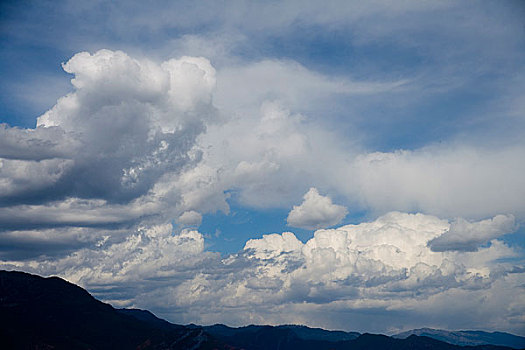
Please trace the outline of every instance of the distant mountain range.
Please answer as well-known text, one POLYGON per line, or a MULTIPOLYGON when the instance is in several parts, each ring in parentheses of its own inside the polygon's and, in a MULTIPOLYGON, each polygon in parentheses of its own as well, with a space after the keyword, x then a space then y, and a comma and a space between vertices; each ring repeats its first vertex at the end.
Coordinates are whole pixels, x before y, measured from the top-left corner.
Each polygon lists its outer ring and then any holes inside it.
POLYGON ((525 348, 525 338, 498 332, 492 333, 472 331, 449 332, 429 329, 420 329, 406 332, 390 337, 384 335, 362 334, 355 332, 332 331, 295 325, 271 326, 251 326, 234 328, 223 325, 204 326, 190 325, 176 325, 156 317, 149 311, 133 309, 116 309, 95 299, 85 290, 57 277, 45 278, 21 272, 0 271, 0 349, 92 349, 141 349, 170 350, 174 349, 261 350, 315 349, 320 350, 410 349, 467 350, 487 350, 525 348))
POLYGON ((393 336, 394 338, 405 339, 412 335, 425 336, 453 344, 464 346, 483 345, 488 344, 506 346, 516 348, 518 349, 525 348, 525 337, 516 336, 508 333, 500 332, 468 331, 449 331, 426 328, 421 328, 397 334, 393 336))

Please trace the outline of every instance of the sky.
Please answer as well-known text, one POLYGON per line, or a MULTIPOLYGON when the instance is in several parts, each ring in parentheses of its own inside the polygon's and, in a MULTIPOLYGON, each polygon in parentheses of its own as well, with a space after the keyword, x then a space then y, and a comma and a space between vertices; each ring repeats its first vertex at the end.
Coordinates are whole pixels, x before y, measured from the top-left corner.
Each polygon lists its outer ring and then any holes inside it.
POLYGON ((330 329, 391 334, 415 328, 499 330, 525 336, 525 4, 520 1, 263 1, 1 1, 0 12, 0 268, 63 277, 117 307, 144 308, 174 323, 245 325, 252 324, 299 324, 330 329))

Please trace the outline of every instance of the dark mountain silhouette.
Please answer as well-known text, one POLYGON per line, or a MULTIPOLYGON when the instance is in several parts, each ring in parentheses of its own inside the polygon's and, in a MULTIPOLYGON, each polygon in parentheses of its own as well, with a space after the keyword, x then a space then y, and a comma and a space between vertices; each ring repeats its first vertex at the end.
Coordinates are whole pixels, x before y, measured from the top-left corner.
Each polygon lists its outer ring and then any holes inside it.
POLYGON ((213 339, 201 329, 193 329, 164 322, 161 326, 158 320, 148 319, 147 312, 141 312, 141 317, 129 315, 95 299, 85 290, 57 277, 45 278, 25 273, 0 271, 0 349, 150 349, 226 349, 227 347, 213 339))
POLYGON ((362 334, 352 332, 332 331, 295 325, 273 326, 251 326, 234 328, 223 325, 205 326, 190 325, 186 326, 176 325, 156 317, 150 311, 131 309, 115 309, 110 305, 98 301, 82 288, 56 277, 45 278, 21 272, 0 271, 0 349, 29 349, 33 350, 50 349, 114 349, 149 349, 162 350, 167 349, 278 350, 310 349, 323 350, 409 349, 466 350, 502 350, 511 348, 491 345, 483 345, 463 347, 424 336, 411 335, 404 339, 398 339, 382 335, 362 334))
POLYGON ((449 331, 426 328, 412 330, 394 335, 393 337, 396 338, 404 339, 412 335, 425 336, 457 345, 483 345, 488 344, 506 346, 518 349, 525 348, 525 337, 517 336, 512 334, 501 332, 468 331, 449 331))

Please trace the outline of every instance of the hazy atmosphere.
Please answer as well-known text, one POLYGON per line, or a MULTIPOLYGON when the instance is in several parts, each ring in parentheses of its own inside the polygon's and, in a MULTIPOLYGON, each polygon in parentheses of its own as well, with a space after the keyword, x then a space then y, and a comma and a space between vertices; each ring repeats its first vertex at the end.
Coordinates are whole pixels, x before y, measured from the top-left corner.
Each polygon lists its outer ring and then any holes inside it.
POLYGON ((0 268, 63 277, 114 306, 147 309, 172 322, 182 324, 302 324, 315 327, 390 334, 418 327, 499 331, 525 335, 525 1, 1 1, 0 12, 0 268))

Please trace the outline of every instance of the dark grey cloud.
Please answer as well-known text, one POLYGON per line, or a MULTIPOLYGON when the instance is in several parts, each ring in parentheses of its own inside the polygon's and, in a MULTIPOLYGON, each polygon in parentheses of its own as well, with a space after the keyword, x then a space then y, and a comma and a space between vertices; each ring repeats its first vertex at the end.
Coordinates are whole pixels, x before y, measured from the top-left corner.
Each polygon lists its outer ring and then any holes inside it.
POLYGON ((111 234, 113 241, 117 241, 119 236, 123 237, 124 231, 110 230, 100 228, 60 227, 47 228, 39 224, 36 229, 16 230, 17 231, 0 232, 0 259, 4 261, 34 261, 50 259, 58 259, 81 249, 89 248, 94 249, 98 243, 102 241, 104 236, 111 234))
POLYGON ((40 161, 45 159, 60 158, 71 158, 73 149, 77 148, 77 141, 71 135, 67 135, 60 127, 40 127, 33 129, 23 129, 15 127, 10 127, 6 124, 0 124, 0 158, 20 160, 29 160, 40 161))
POLYGON ((128 205, 108 205, 104 200, 70 200, 52 202, 42 205, 20 205, 5 207, 0 210, 0 231, 19 229, 39 228, 67 226, 82 227, 112 227, 125 225, 129 225, 137 221, 144 216, 150 216, 155 214, 161 210, 160 206, 135 203, 128 205))

